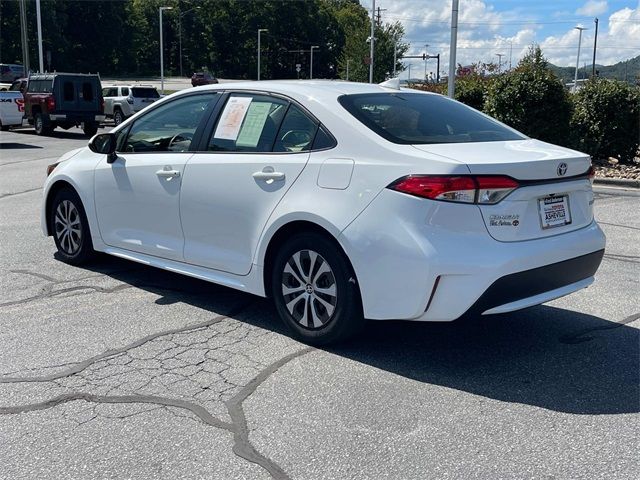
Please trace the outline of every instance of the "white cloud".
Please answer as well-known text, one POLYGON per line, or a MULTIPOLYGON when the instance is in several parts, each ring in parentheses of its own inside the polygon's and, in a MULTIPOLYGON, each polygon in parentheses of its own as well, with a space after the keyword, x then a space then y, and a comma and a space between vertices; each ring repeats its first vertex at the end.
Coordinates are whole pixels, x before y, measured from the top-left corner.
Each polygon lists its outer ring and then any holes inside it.
POLYGON ((587 16, 591 16, 598 15, 604 13, 608 10, 608 4, 606 0, 588 0, 582 7, 576 10, 576 14, 581 15, 587 16))

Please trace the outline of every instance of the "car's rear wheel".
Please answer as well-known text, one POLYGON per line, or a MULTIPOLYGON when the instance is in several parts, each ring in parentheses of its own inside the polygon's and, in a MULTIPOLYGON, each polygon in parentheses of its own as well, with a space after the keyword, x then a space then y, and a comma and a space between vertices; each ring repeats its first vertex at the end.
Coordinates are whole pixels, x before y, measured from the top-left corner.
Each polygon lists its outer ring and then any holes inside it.
POLYGON ((120 108, 118 108, 114 110, 114 116, 113 114, 114 123, 116 126, 122 123, 125 119, 124 115, 120 108))
POLYGON ((82 127, 83 131, 86 136, 90 137, 94 136, 97 132, 98 128, 98 124, 97 123, 93 123, 83 122, 82 127))
POLYGON ((338 246, 324 236, 314 233, 302 233, 292 237, 282 245, 274 260, 271 280, 272 294, 279 316, 291 330, 295 337, 307 343, 319 345, 339 342, 347 339, 357 333, 364 324, 361 301, 357 283, 349 263, 338 246))
POLYGON ((51 204, 49 215, 50 232, 52 233, 59 255, 65 262, 76 265, 89 261, 94 255, 90 232, 85 212, 79 197, 76 192, 70 189, 61 189, 55 196, 51 204))
POLYGON ((42 113, 36 113, 34 117, 34 128, 37 135, 47 135, 51 133, 52 129, 46 120, 42 113))

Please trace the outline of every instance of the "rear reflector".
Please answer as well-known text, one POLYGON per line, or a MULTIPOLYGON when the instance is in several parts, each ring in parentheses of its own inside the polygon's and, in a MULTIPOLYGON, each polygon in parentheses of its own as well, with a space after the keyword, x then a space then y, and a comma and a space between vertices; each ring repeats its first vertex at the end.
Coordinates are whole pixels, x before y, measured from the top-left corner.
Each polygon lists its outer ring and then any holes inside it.
POLYGON ((389 188, 404 193, 428 199, 464 203, 494 204, 499 202, 519 186, 518 182, 510 177, 504 176, 462 176, 440 175, 412 175, 398 179, 387 187, 389 188))

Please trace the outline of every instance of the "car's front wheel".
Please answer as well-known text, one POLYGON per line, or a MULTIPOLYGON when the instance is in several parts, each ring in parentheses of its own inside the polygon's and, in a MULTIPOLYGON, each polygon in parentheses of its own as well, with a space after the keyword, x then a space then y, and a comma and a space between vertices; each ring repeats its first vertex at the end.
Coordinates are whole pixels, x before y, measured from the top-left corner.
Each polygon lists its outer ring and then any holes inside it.
POLYGON ((70 189, 61 189, 55 196, 51 204, 49 215, 50 232, 52 233, 59 255, 65 262, 76 265, 84 263, 91 259, 95 253, 93 249, 88 223, 85 212, 79 197, 76 192, 70 189))
POLYGON ((356 279, 349 263, 342 252, 332 241, 321 235, 313 233, 302 233, 292 237, 282 245, 274 260, 271 279, 272 295, 279 315, 297 338, 307 343, 319 345, 340 342, 356 334, 364 324, 360 295, 356 279))
POLYGON ((114 124, 117 126, 121 124, 125 119, 123 112, 118 108, 119 109, 115 109, 113 116, 114 124))

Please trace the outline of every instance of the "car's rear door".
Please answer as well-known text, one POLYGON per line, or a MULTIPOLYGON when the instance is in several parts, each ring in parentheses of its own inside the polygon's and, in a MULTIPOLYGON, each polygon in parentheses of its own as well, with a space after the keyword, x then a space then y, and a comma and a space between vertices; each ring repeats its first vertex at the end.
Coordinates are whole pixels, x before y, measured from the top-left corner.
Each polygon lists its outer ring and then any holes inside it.
POLYGON ((231 93, 226 96, 225 103, 220 105, 220 113, 210 120, 205 148, 207 152, 195 153, 187 163, 181 198, 181 217, 185 236, 184 257, 187 262, 240 275, 249 273, 259 237, 270 215, 306 165, 318 124, 308 113, 288 100, 267 94, 231 93))
POLYGON ((110 164, 105 157, 97 166, 95 172, 95 203, 101 237, 106 245, 174 260, 183 260, 184 239, 180 218, 180 198, 185 164, 191 156, 218 96, 215 92, 204 92, 179 97, 155 108, 138 118, 129 128, 122 132, 118 142, 117 160, 110 164))

